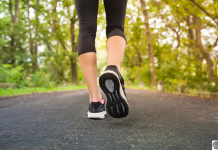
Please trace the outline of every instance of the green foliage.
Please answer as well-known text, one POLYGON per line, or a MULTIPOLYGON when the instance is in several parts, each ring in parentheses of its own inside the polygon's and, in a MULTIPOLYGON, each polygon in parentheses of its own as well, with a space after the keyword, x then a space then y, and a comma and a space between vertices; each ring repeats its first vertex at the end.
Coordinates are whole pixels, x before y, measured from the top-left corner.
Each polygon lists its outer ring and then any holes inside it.
POLYGON ((51 87, 55 85, 55 84, 54 82, 50 82, 49 79, 49 74, 47 74, 41 71, 39 71, 34 74, 33 75, 30 81, 30 85, 29 83, 30 86, 41 87, 51 87))
POLYGON ((15 83, 19 85, 19 86, 23 86, 24 85, 23 76, 23 72, 24 68, 22 66, 12 67, 12 65, 8 64, 0 64, 0 83, 15 83))
MULTIPOLYGON (((29 21, 27 15, 27 5, 25 1, 20 1, 19 5, 19 17, 15 16, 16 21, 13 26, 13 18, 11 17, 9 5, 6 1, 0 1, 0 65, 0 83, 16 83, 19 87, 31 87, 33 86, 49 88, 61 84, 71 82, 71 63, 77 63, 78 83, 85 83, 82 71, 78 61, 77 52, 72 52, 72 44, 77 49, 79 32, 79 24, 78 17, 75 10, 75 1, 57 1, 58 10, 54 13, 54 1, 46 1, 39 4, 38 16, 39 14, 37 34, 35 30, 35 16, 30 15, 30 30, 29 27, 29 21), (34 69, 34 60, 37 61, 37 68, 34 69), (71 35, 71 27, 74 27, 74 31, 71 35), (34 49, 37 41, 38 49, 34 49), (31 49, 30 42, 32 42, 33 49, 31 49), (71 21, 76 21, 73 26, 71 21), (74 33, 75 37, 71 37, 74 33)), ((172 91, 178 91, 178 87, 184 88, 188 91, 205 91, 218 92, 218 55, 217 46, 218 25, 216 15, 218 11, 218 1, 201 0, 195 1, 201 8, 194 4, 194 1, 164 0, 159 1, 145 0, 148 11, 148 16, 152 39, 153 52, 155 61, 156 77, 157 81, 165 81, 165 90, 172 91), (208 77, 207 64, 197 44, 200 42, 196 40, 196 25, 194 21, 194 16, 199 17, 201 25, 201 35, 202 43, 213 63, 213 69, 215 81, 208 77), (190 28, 193 32, 194 39, 190 40, 190 28), (190 25, 188 25, 188 18, 190 18, 190 25), (194 42, 194 46, 190 45, 194 42)), ((124 28, 124 33, 128 43, 126 49, 122 67, 125 71, 125 81, 134 84, 142 82, 149 87, 151 83, 151 78, 148 53, 148 48, 146 36, 146 30, 144 22, 144 16, 141 7, 140 1, 128 0, 124 28)), ((105 36, 102 41, 97 37, 105 33, 106 23, 106 18, 103 1, 100 1, 98 11, 98 29, 96 41, 96 51, 105 50, 105 36)), ((107 55, 98 63, 98 76, 101 72, 103 67, 107 65, 107 55)), ((30 0, 30 10, 34 8, 36 1, 30 0)), ((12 1, 12 11, 14 14, 15 5, 16 1, 12 1)))
POLYGON ((16 83, 20 89, 20 87, 23 87, 27 86, 44 87, 50 87, 55 85, 55 82, 51 82, 49 79, 49 74, 44 73, 46 72, 39 71, 34 74, 29 74, 25 72, 24 73, 24 69, 22 66, 12 67, 12 65, 8 64, 1 64, 0 67, 0 83, 16 83))
POLYGON ((131 75, 130 73, 129 80, 130 80, 134 82, 138 82, 139 83, 141 81, 147 84, 148 85, 150 85, 151 77, 150 73, 150 69, 149 66, 139 67, 140 66, 136 66, 130 69, 131 75))

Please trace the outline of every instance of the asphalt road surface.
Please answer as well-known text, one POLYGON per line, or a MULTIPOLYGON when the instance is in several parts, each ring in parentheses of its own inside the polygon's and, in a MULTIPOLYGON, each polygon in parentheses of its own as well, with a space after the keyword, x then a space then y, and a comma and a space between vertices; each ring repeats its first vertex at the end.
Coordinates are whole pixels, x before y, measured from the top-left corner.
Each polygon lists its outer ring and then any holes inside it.
MULTIPOLYGON (((101 149, 105 150, 109 149, 126 150, 124 149, 167 150, 212 150, 212 140, 218 140, 218 100, 212 100, 209 101, 201 98, 195 98, 164 93, 139 90, 126 89, 127 97, 130 107, 130 112, 128 116, 122 119, 112 118, 107 114, 105 120, 99 120, 87 119, 88 103, 88 89, 83 90, 47 93, 19 96, 0 100, 0 150, 11 150, 15 149, 20 150, 33 149, 37 150, 50 149, 59 149, 63 150, 68 149, 101 149)), ((102 93, 105 99, 105 95, 102 93)))

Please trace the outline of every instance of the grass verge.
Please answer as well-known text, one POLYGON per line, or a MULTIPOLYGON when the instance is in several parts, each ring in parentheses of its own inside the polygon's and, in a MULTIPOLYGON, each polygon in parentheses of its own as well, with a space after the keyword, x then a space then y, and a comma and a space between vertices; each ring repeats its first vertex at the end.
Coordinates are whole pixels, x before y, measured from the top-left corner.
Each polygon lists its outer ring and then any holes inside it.
POLYGON ((11 88, 1 89, 0 87, 0 97, 5 97, 17 95, 23 95, 35 93, 41 92, 45 92, 60 91, 72 90, 85 89, 87 88, 87 85, 65 85, 67 86, 62 87, 64 86, 48 87, 49 88, 43 87, 33 87, 17 88, 11 88))
MULTIPOLYGON (((216 99, 218 100, 218 96, 213 96, 206 94, 197 94, 197 92, 200 92, 198 90, 194 89, 189 89, 184 92, 186 93, 180 93, 177 91, 173 91, 165 89, 165 91, 163 92, 168 93, 179 95, 189 96, 194 97, 209 98, 216 99)), ((145 90, 154 91, 158 91, 157 88, 158 87, 149 87, 145 85, 142 87, 141 87, 136 83, 132 83, 134 84, 128 84, 124 86, 127 88, 138 89, 145 90)))

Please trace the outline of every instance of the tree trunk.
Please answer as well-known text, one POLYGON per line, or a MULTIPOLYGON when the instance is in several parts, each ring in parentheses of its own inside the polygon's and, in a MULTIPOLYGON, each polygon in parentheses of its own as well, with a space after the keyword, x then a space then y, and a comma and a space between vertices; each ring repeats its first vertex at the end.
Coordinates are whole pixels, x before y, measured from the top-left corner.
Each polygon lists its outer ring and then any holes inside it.
POLYGON ((129 46, 127 46, 128 52, 129 50, 131 60, 133 65, 136 66, 136 64, 133 57, 132 58, 132 54, 129 46))
POLYGON ((137 53, 139 65, 140 68, 141 66, 142 60, 140 52, 138 48, 138 47, 135 46, 136 51, 137 53))
POLYGON ((58 55, 59 42, 57 39, 56 51, 56 55, 58 55))
POLYGON ((146 36, 148 48, 149 60, 150 65, 151 77, 151 84, 152 86, 156 86, 156 73, 154 63, 154 58, 153 51, 152 40, 151 33, 148 21, 149 19, 148 14, 148 10, 147 12, 146 6, 144 0, 140 0, 141 4, 141 6, 144 16, 144 22, 146 29, 146 36))
MULTIPOLYGON (((11 55, 10 53, 11 65, 12 63, 14 67, 16 61, 15 58, 15 49, 16 51, 15 44, 15 37, 14 33, 12 33, 9 35, 11 39, 10 44, 10 51, 11 55)), ((15 16, 13 13, 13 6, 11 2, 11 0, 10 0, 8 4, 9 4, 9 9, 11 17, 12 23, 12 24, 13 29, 16 23, 15 16)))
MULTIPOLYGON (((130 54, 130 56, 133 66, 136 66, 136 62, 135 62, 131 52, 131 50, 129 46, 127 46, 127 48, 130 54)), ((125 36, 126 34, 126 37, 130 37, 129 36, 126 32, 125 36)))
MULTIPOLYGON (((215 74, 216 78, 218 75, 218 66, 217 68, 218 64, 218 54, 216 57, 215 66, 215 70, 214 68, 215 74)), ((217 78, 216 81, 218 82, 217 78)))
POLYGON ((53 51, 47 40, 47 39, 44 38, 44 41, 49 51, 53 52, 53 51))
POLYGON ((34 64, 33 67, 33 73, 35 73, 38 67, 37 62, 38 47, 38 14, 39 0, 36 0, 35 13, 35 46, 34 57, 33 61, 34 59, 33 64, 34 64))
MULTIPOLYGON (((20 11, 19 7, 20 3, 19 5, 20 1, 21 0, 16 0, 15 5, 15 16, 16 24, 18 24, 19 26, 20 22, 20 11)), ((20 53, 25 53, 25 51, 22 51, 22 44, 21 40, 20 31, 16 37, 16 40, 17 46, 16 46, 18 49, 20 53)), ((23 63, 23 60, 20 60, 20 63, 23 63)))
MULTIPOLYGON (((56 20, 57 16, 56 18, 57 14, 56 16, 57 1, 59 0, 54 0, 53 11, 53 15, 52 13, 53 18, 52 25, 52 32, 54 36, 56 33, 56 29, 55 25, 57 21, 56 20)), ((54 72, 54 79, 57 80, 58 76, 59 74, 59 76, 62 74, 60 74, 58 69, 57 66, 54 72)), ((56 56, 59 56, 58 55, 59 42, 57 39, 56 41, 56 51, 55 49, 56 56)), ((57 61, 57 57, 56 58, 55 56, 55 61, 57 61)), ((49 45, 48 43, 47 45, 49 45)))
POLYGON ((20 19, 18 18, 20 17, 19 14, 19 0, 16 0, 15 5, 15 19, 16 23, 19 23, 20 19))
MULTIPOLYGON (((196 76, 200 76, 200 73, 202 69, 202 61, 203 61, 201 56, 200 55, 199 51, 197 51, 197 45, 195 41, 196 41, 193 30, 195 29, 192 28, 193 22, 191 20, 191 16, 188 16, 186 20, 187 21, 188 29, 188 30, 189 46, 191 50, 190 50, 189 54, 190 56, 193 55, 196 60, 195 62, 194 60, 196 71, 195 69, 196 75, 196 76)), ((191 63, 188 65, 191 66, 191 63)))
MULTIPOLYGON (((71 69, 72 79, 72 83, 78 84, 77 68, 77 62, 74 60, 72 59, 74 58, 70 58, 71 64, 71 69)), ((72 53, 77 52, 77 49, 75 43, 75 31, 74 29, 75 25, 75 21, 72 17, 71 22, 71 43, 72 53)))
POLYGON ((57 1, 58 0, 54 0, 53 11, 53 15, 54 19, 53 17, 52 28, 52 33, 54 34, 56 31, 55 25, 56 21, 56 16, 55 12, 56 14, 57 1))
POLYGON ((195 16, 192 17, 194 17, 194 21, 196 28, 196 40, 197 46, 201 53, 203 57, 206 61, 207 65, 207 69, 206 70, 209 78, 213 81, 215 81, 215 77, 214 73, 213 68, 214 65, 212 60, 208 51, 204 46, 202 43, 201 36, 201 21, 199 17, 195 16))
POLYGON ((34 59, 33 54, 34 56, 33 47, 33 42, 32 37, 31 24, 29 15, 29 11, 30 5, 29 4, 29 0, 27 0, 27 6, 28 20, 29 35, 29 49, 32 57, 31 60, 32 66, 34 66, 34 59))

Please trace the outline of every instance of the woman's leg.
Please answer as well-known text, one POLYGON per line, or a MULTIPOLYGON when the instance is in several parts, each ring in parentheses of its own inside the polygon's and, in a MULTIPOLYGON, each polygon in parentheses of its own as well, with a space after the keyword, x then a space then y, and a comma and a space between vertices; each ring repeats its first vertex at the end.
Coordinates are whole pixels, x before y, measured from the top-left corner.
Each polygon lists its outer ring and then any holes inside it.
POLYGON ((124 25, 126 12, 127 0, 118 0, 120 1, 114 0, 104 0, 104 5, 105 7, 107 24, 106 31, 107 38, 106 47, 108 55, 108 65, 116 65, 118 69, 120 72, 121 74, 121 68, 125 51, 126 45, 127 44, 125 35, 124 34, 124 25))
POLYGON ((86 83, 88 87, 89 92, 89 96, 90 102, 93 101, 101 101, 102 98, 100 93, 98 89, 97 82, 97 68, 96 53, 92 52, 88 52, 88 53, 81 54, 79 57, 79 61, 82 69, 83 75, 85 79, 86 83))
POLYGON ((124 39, 122 37, 118 36, 114 36, 110 38, 109 38, 106 43, 106 47, 108 56, 108 65, 116 65, 121 75, 121 68, 122 64, 125 51, 126 43, 124 39))
POLYGON ((79 60, 84 78, 88 87, 89 93, 90 102, 93 101, 101 101, 101 95, 98 89, 97 82, 97 63, 96 56, 95 41, 97 26, 97 16, 99 0, 75 0, 77 15, 78 13, 79 23, 79 27, 78 48, 78 54, 79 60))

